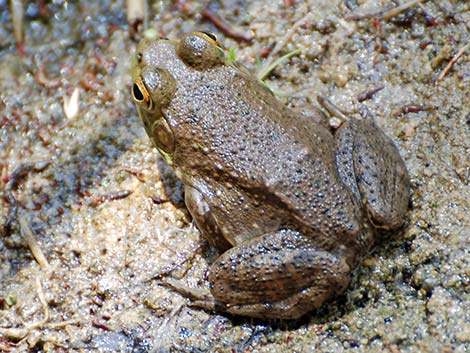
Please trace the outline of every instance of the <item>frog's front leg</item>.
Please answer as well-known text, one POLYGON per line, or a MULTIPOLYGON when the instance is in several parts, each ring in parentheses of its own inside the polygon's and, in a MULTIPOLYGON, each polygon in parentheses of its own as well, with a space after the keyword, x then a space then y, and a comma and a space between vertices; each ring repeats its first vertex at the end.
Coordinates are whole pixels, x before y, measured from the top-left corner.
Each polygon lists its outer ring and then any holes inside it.
POLYGON ((185 185, 185 203, 193 218, 198 228, 211 244, 221 252, 225 251, 231 247, 230 243, 223 236, 216 221, 213 216, 209 205, 204 199, 202 194, 196 189, 188 185, 185 185))
POLYGON ((341 178, 348 186, 355 196, 357 200, 363 203, 372 224, 378 228, 397 229, 403 225, 408 207, 410 195, 410 186, 408 172, 396 146, 391 139, 384 134, 372 121, 350 119, 341 126, 336 132, 337 145, 336 156, 337 169, 341 178))
POLYGON ((346 288, 349 282, 351 269, 343 258, 315 246, 308 238, 293 230, 284 229, 249 240, 230 249, 219 257, 211 267, 209 278, 211 285, 210 293, 190 289, 173 282, 167 284, 184 295, 199 299, 191 305, 250 317, 295 319, 318 307, 346 288))

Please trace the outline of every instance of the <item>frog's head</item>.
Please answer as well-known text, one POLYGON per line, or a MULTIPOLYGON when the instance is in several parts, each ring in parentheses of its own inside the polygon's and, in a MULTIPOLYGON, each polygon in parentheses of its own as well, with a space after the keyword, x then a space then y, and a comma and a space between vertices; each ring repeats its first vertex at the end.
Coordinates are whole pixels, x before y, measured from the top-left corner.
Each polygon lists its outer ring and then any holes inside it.
POLYGON ((139 43, 134 56, 132 68, 132 76, 133 82, 131 94, 147 133, 157 148, 171 166, 176 146, 175 137, 169 115, 169 107, 178 89, 193 74, 207 70, 225 63, 224 53, 213 34, 205 32, 196 32, 185 36, 178 41, 173 41, 163 38, 145 38, 139 43))

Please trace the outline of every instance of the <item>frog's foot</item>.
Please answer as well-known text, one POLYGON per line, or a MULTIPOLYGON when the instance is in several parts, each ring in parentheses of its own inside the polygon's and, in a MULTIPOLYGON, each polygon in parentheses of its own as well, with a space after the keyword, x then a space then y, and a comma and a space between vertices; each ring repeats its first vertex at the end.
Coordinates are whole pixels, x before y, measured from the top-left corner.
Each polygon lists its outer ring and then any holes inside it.
POLYGON ((203 195, 196 189, 188 185, 185 185, 185 203, 199 229, 209 242, 209 243, 215 247, 221 252, 228 250, 231 246, 226 240, 218 226, 217 223, 212 215, 209 204, 205 201, 203 195))
POLYGON ((232 248, 220 256, 212 266, 209 278, 212 284, 211 292, 216 302, 223 303, 222 310, 233 314, 260 318, 295 319, 316 308, 343 291, 349 283, 351 269, 344 259, 328 251, 320 249, 311 242, 309 237, 304 236, 295 231, 284 229, 254 239, 232 248))
POLYGON ((180 281, 168 278, 161 282, 161 286, 162 285, 171 289, 185 297, 192 299, 190 306, 198 307, 209 310, 214 311, 219 311, 223 310, 221 307, 221 303, 217 302, 211 293, 208 289, 195 288, 189 287, 181 283, 180 281))
POLYGON ((317 96, 317 100, 321 107, 327 111, 330 116, 328 120, 328 126, 333 129, 337 129, 344 123, 350 120, 348 116, 341 111, 332 101, 325 97, 321 96, 317 96))

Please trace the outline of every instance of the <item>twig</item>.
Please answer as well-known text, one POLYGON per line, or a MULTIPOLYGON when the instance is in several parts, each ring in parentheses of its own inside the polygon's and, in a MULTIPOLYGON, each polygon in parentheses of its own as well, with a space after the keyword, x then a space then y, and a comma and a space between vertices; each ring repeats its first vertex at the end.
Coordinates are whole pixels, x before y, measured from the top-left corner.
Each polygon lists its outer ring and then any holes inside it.
POLYGON ((452 67, 465 52, 470 46, 470 42, 469 42, 459 50, 455 56, 450 60, 448 64, 441 73, 437 79, 436 83, 443 79, 446 75, 451 69, 452 67))
POLYGON ((410 8, 426 0, 412 0, 387 11, 388 10, 381 10, 376 12, 363 14, 357 14, 346 17, 347 20, 359 20, 369 18, 376 18, 384 20, 387 20, 396 16, 410 8))
POLYGON ((212 22, 217 28, 225 33, 230 37, 235 39, 249 42, 253 40, 254 37, 253 34, 246 34, 236 31, 226 22, 219 16, 211 10, 207 6, 201 11, 201 16, 212 22))
POLYGON ((96 328, 100 329, 104 331, 112 331, 112 328, 109 326, 103 323, 98 322, 96 321, 92 321, 92 326, 96 328))
MULTIPOLYGON (((43 319, 33 323, 25 323, 23 328, 6 328, 0 327, 0 335, 18 340, 22 340, 29 336, 32 330, 44 327, 50 319, 49 310, 49 306, 48 306, 40 279, 39 275, 36 279, 36 289, 38 297, 43 309, 44 313, 43 319)), ((47 328, 53 325, 48 325, 47 328)), ((20 217, 20 223, 22 218, 20 217)))
POLYGON ((374 87, 363 92, 359 94, 357 98, 358 102, 362 102, 371 98, 372 98, 373 95, 378 92, 384 88, 384 85, 379 85, 375 87, 374 87))
POLYGON ((54 322, 46 324, 45 326, 50 329, 59 329, 69 325, 77 325, 81 323, 83 321, 79 319, 71 319, 69 320, 57 322, 54 322))
POLYGON ((11 352, 11 347, 15 347, 17 345, 13 345, 9 342, 7 342, 7 345, 3 344, 0 340, 0 352, 11 352))
POLYGON ((39 277, 40 276, 36 277, 36 289, 38 297, 39 300, 43 308, 44 313, 44 317, 43 319, 31 324, 26 325, 26 327, 30 330, 40 327, 44 326, 49 320, 49 308, 47 303, 45 297, 42 285, 39 277))
POLYGON ((274 59, 277 55, 284 47, 290 40, 297 30, 312 18, 313 18, 313 12, 309 12, 303 17, 295 22, 288 32, 280 39, 270 53, 270 58, 267 59, 264 65, 264 68, 260 70, 262 72, 266 70, 265 68, 269 67, 274 59))
POLYGON ((169 199, 163 199, 160 197, 153 195, 149 197, 151 198, 151 199, 154 204, 159 205, 172 201, 169 199))
POLYGON ((112 193, 104 194, 93 197, 89 204, 90 207, 95 207, 106 201, 109 201, 122 199, 127 197, 133 193, 133 191, 131 190, 122 190, 124 191, 119 191, 112 193))
POLYGON ((122 172, 120 171, 126 172, 133 175, 141 182, 145 182, 146 180, 145 175, 142 171, 128 167, 121 167, 119 168, 118 168, 117 172, 122 172))
POLYGON ((48 89, 58 89, 62 84, 62 82, 60 78, 58 78, 52 79, 48 77, 43 66, 39 67, 34 74, 34 76, 35 82, 44 87, 48 89))
POLYGON ((425 106, 419 105, 409 104, 411 105, 405 105, 402 107, 401 108, 401 113, 405 114, 412 113, 417 113, 419 112, 428 110, 425 106))
POLYGON ((380 18, 381 19, 386 20, 395 17, 401 13, 414 6, 423 2, 425 0, 413 0, 398 6, 391 10, 384 13, 380 18))
POLYGON ((17 347, 17 344, 10 341, 1 336, 0 337, 0 352, 10 352, 12 347, 17 347))
POLYGON ((19 188, 20 181, 27 175, 32 171, 39 172, 44 170, 50 165, 51 161, 42 161, 35 163, 26 163, 21 165, 15 169, 11 176, 9 181, 6 186, 4 196, 6 200, 9 205, 9 210, 8 214, 7 219, 4 224, 4 234, 7 235, 10 233, 12 226, 13 222, 16 220, 18 207, 18 203, 12 192, 19 188))
MULTIPOLYGON (((46 323, 44 319, 39 322, 30 325, 26 327, 16 328, 6 328, 0 327, 0 335, 17 340, 23 339, 30 334, 33 329, 42 327, 43 326, 49 329, 59 329, 69 325, 75 325, 79 324, 83 321, 78 319, 74 319, 58 322, 50 323, 46 323)), ((47 318, 49 318, 49 314, 47 312, 47 318)))
POLYGON ((135 39, 136 36, 140 29, 139 27, 143 24, 146 29, 146 14, 145 7, 146 1, 142 0, 126 0, 127 12, 127 20, 128 20, 130 36, 135 39))
POLYGON ((284 0, 284 7, 287 9, 293 6, 293 0, 284 0))
POLYGON ((329 112, 328 113, 337 118, 343 122, 349 121, 350 120, 346 114, 345 114, 335 105, 328 98, 321 96, 317 96, 317 100, 320 105, 325 109, 329 112))
POLYGON ((17 47, 21 55, 25 55, 23 46, 24 40, 23 22, 24 18, 24 5, 22 0, 10 0, 10 8, 15 39, 17 47))
POLYGON ((24 238, 34 257, 42 269, 47 269, 49 266, 48 262, 43 252, 39 246, 36 238, 34 234, 24 213, 20 213, 18 217, 19 222, 20 226, 20 231, 23 238, 24 238))
POLYGON ((132 24, 135 21, 141 21, 144 19, 145 13, 145 1, 141 0, 128 0, 126 1, 127 11, 127 15, 128 23, 132 24))
POLYGON ((29 334, 29 330, 25 328, 6 328, 0 327, 0 335, 17 340, 21 340, 29 334))
MULTIPOLYGON (((169 264, 161 269, 158 273, 154 274, 149 280, 150 281, 155 280, 159 280, 167 276, 176 269, 183 265, 185 263, 194 259, 197 253, 201 248, 207 244, 206 242, 198 242, 193 248, 189 250, 189 255, 179 257, 178 261, 173 263, 169 264)), ((189 270, 190 266, 186 266, 184 273, 180 276, 183 277, 188 270, 189 270)))

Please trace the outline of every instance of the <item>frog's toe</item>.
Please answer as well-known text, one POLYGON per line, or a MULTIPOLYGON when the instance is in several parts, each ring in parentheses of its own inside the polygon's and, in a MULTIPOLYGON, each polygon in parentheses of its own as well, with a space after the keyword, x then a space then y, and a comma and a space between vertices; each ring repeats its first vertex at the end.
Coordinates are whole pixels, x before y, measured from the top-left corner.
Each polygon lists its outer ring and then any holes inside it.
POLYGON ((189 287, 179 281, 168 278, 161 281, 160 284, 177 292, 186 297, 196 300, 203 301, 212 298, 211 292, 207 289, 195 288, 189 287))
POLYGON ((200 308, 212 311, 227 311, 225 305, 216 300, 208 289, 195 288, 189 287, 185 285, 178 281, 171 279, 167 279, 160 284, 171 289, 177 292, 183 296, 191 299, 189 306, 193 307, 200 308))

